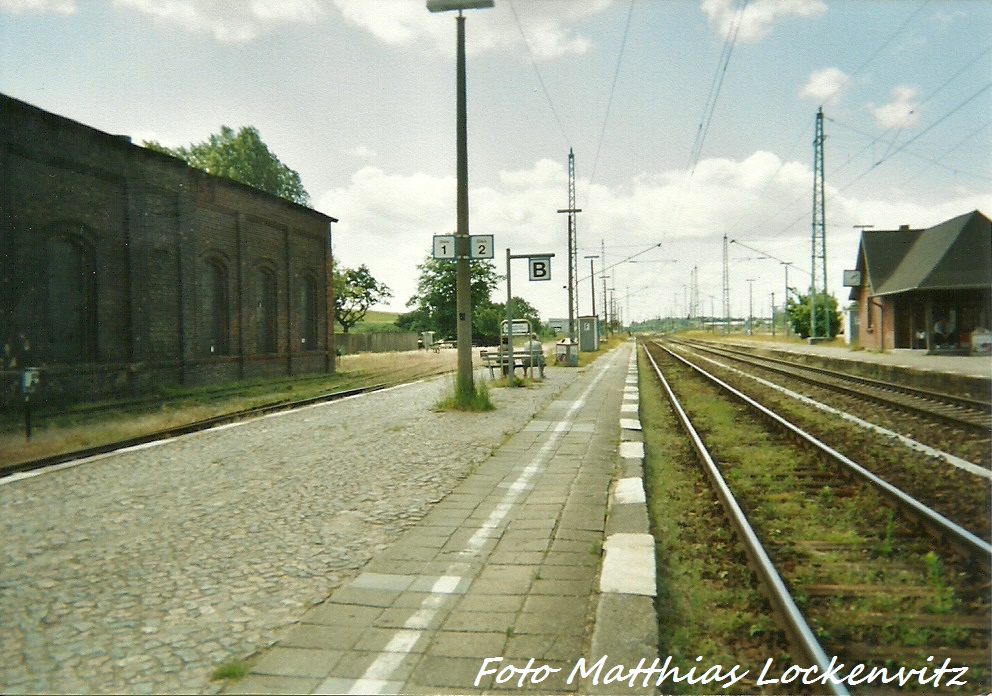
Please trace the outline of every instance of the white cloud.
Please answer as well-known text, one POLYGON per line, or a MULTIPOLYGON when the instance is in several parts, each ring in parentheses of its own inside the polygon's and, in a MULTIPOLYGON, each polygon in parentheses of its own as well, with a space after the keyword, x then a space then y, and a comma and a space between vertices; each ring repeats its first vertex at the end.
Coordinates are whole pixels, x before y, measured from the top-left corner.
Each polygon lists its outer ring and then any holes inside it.
POLYGON ((879 107, 869 103, 866 107, 878 127, 885 130, 893 128, 904 128, 911 127, 919 121, 919 115, 915 101, 919 90, 915 87, 901 86, 893 89, 890 94, 891 98, 890 102, 879 107))
POLYGON ((377 157, 376 151, 364 145, 360 145, 349 150, 349 154, 359 159, 369 162, 374 162, 377 157))
MULTIPOLYGON (((722 234, 797 265, 789 282, 798 287, 809 279, 802 274, 809 257, 809 204, 813 176, 808 163, 782 160, 771 152, 758 151, 741 160, 715 158, 700 160, 690 183, 684 170, 640 173, 620 187, 590 186, 587 178, 577 180, 578 206, 585 211, 575 217, 579 250, 580 312, 589 311, 588 254, 599 254, 602 239, 608 265, 614 266, 611 284, 621 294, 631 291, 631 312, 643 317, 668 312, 676 293, 681 297, 693 266, 697 266, 704 293, 717 294, 722 280, 722 234), (636 254, 636 263, 624 262, 636 254)), ((402 312, 416 290, 417 267, 429 253, 433 234, 451 234, 455 228, 455 178, 391 173, 366 166, 354 173, 348 185, 327 192, 317 200, 317 208, 341 220, 333 228, 335 258, 349 268, 366 262, 375 277, 390 286, 395 297, 380 309, 402 312)), ((527 283, 525 263, 513 266, 513 292, 535 306, 544 318, 567 316, 567 294, 561 289, 567 277, 567 217, 560 213, 568 178, 563 163, 543 158, 528 167, 500 172, 498 185, 470 189, 471 234, 494 234, 497 273, 505 273, 504 250, 509 247, 514 254, 553 253, 551 283, 527 283)), ((929 202, 885 190, 866 200, 846 196, 828 187, 831 265, 838 276, 828 279, 833 291, 838 294, 840 269, 853 267, 857 249, 856 224, 875 224, 880 230, 904 224, 928 226, 972 209, 992 209, 988 195, 968 194, 929 202)), ((756 277, 755 294, 767 303, 768 293, 781 291, 783 268, 771 260, 736 261, 731 280, 736 298, 746 297, 742 278, 756 277)), ((503 285, 492 294, 496 302, 506 295, 503 285)), ((731 258, 756 255, 736 249, 731 258)))
MULTIPOLYGON (((781 208, 800 203, 805 212, 812 177, 806 165, 784 162, 769 152, 757 152, 745 160, 711 159, 699 162, 690 188, 685 186, 686 173, 679 171, 637 175, 621 190, 577 181, 583 212, 577 216, 577 234, 582 253, 599 253, 600 239, 605 240, 608 264, 646 249, 642 261, 678 256, 688 269, 694 261, 684 248, 712 245, 723 231, 758 228, 781 208)), ((365 167, 356 172, 347 186, 331 190, 318 198, 316 208, 341 219, 334 227, 334 252, 339 262, 350 267, 363 263, 395 292, 389 308, 398 312, 416 290, 416 267, 430 251, 431 236, 455 231, 455 182, 453 177, 390 174, 374 167, 365 167)), ((499 185, 470 190, 471 233, 495 235, 498 273, 503 273, 502 252, 507 246, 515 253, 554 253, 553 274, 563 282, 567 271, 566 216, 557 213, 568 185, 564 164, 543 158, 527 168, 499 172, 499 185)), ((561 283, 515 283, 513 291, 535 305, 546 317, 563 315, 561 283)), ((660 268, 647 263, 618 267, 625 285, 638 286, 659 282, 666 299, 672 290, 656 275, 660 268)), ((698 263, 711 262, 718 247, 703 251, 698 263)), ((588 275, 587 262, 582 262, 581 277, 588 275)), ((587 288, 580 299, 584 306, 589 296, 587 288)))
POLYGON ((850 77, 838 68, 831 67, 816 71, 810 74, 805 85, 801 89, 799 94, 800 98, 809 98, 820 104, 837 104, 850 82, 850 77))
POLYGON ((317 21, 323 14, 320 4, 315 0, 252 0, 246 3, 242 0, 115 0, 116 4, 147 14, 159 21, 174 25, 191 32, 206 32, 222 43, 240 44, 249 42, 279 24, 296 23, 311 24, 317 21))
MULTIPOLYGON (((771 32, 773 24, 781 17, 807 17, 821 14, 826 11, 826 5, 820 0, 755 0, 745 5, 737 35, 737 40, 744 43, 760 41, 771 32)), ((710 26, 722 38, 726 39, 732 36, 738 2, 734 0, 702 0, 700 7, 709 19, 710 26)))
POLYGON ((0 12, 6 12, 11 14, 40 13, 46 13, 66 15, 73 15, 79 11, 75 0, 0 0, 0 12))
MULTIPOLYGON (((532 55, 537 60, 549 60, 563 56, 584 54, 590 48, 590 41, 573 30, 570 25, 605 11, 614 0, 592 0, 579 3, 565 0, 544 0, 540 3, 519 1, 511 8, 505 3, 498 3, 494 9, 468 12, 470 39, 466 44, 466 50, 470 55, 493 51, 523 50, 523 37, 511 10, 515 9, 532 55)), ((386 44, 400 46, 426 42, 436 50, 453 55, 455 50, 454 13, 430 13, 422 2, 407 0, 334 0, 336 6, 347 21, 367 31, 386 44)))
MULTIPOLYGON (((364 29, 383 42, 392 45, 401 45, 409 43, 422 36, 439 35, 441 30, 435 28, 430 20, 430 14, 423 3, 406 0, 379 0, 373 3, 366 0, 333 0, 345 19, 355 25, 364 29)), ((445 26, 447 36, 451 34, 451 26, 445 26)))

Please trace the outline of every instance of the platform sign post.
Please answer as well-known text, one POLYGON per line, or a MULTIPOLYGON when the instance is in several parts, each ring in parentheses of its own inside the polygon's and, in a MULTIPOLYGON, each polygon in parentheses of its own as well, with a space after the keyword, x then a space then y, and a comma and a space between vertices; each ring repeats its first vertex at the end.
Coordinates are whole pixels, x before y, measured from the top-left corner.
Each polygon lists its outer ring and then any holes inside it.
POLYGON ((550 280, 550 258, 556 254, 530 254, 512 255, 511 250, 506 248, 506 281, 507 289, 506 314, 508 363, 507 376, 507 387, 514 387, 512 348, 512 339, 515 327, 512 314, 511 262, 514 258, 525 258, 529 260, 529 280, 550 280))

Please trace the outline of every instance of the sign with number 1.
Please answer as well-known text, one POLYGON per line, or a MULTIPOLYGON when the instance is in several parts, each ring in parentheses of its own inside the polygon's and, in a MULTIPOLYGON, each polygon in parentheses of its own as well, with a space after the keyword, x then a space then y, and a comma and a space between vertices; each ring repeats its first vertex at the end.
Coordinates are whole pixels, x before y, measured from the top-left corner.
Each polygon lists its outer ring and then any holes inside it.
POLYGON ((433 238, 433 259, 455 259, 455 235, 435 235, 433 238))

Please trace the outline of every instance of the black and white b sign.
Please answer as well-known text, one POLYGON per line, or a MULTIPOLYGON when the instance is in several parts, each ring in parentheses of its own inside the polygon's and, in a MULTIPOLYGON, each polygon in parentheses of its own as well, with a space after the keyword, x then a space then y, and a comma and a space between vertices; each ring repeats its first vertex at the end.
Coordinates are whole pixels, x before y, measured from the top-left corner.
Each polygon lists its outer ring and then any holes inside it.
POLYGON ((529 281, 547 281, 551 280, 550 263, 550 257, 529 257, 529 281))

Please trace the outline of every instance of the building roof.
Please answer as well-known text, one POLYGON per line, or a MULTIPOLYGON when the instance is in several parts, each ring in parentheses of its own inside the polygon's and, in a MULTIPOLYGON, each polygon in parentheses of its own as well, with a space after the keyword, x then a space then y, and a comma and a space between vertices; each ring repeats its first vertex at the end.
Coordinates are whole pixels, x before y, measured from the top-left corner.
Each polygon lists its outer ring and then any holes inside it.
POLYGON ((976 210, 925 229, 906 229, 895 231, 863 230, 857 267, 867 274, 867 280, 873 295, 885 295, 917 290, 944 290, 986 288, 992 285, 992 222, 981 211, 976 210))

